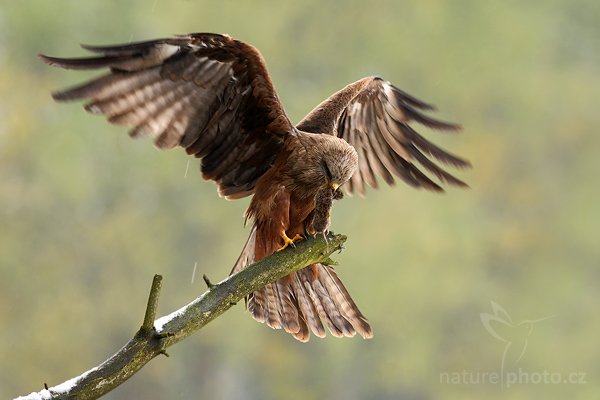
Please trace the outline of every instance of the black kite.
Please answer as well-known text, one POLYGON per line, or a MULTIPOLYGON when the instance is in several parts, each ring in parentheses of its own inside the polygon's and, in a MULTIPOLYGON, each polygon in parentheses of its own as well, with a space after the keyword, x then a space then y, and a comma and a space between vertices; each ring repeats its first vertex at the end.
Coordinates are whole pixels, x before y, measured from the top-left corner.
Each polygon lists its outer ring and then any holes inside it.
MULTIPOLYGON (((457 167, 467 167, 469 163, 429 142, 408 124, 413 121, 438 130, 458 130, 460 126, 432 119, 421 112, 434 109, 378 77, 367 77, 347 86, 324 101, 295 126, 291 123, 278 98, 262 57, 255 47, 225 35, 197 33, 183 36, 108 47, 82 46, 87 50, 98 53, 97 57, 68 59, 40 56, 48 64, 69 69, 110 69, 109 73, 80 86, 52 94, 57 101, 91 99, 84 107, 92 113, 105 115, 111 123, 131 126, 131 137, 152 137, 157 148, 166 149, 181 146, 191 155, 200 158, 203 178, 216 181, 221 196, 231 200, 254 194, 246 214, 253 224, 250 236, 233 270, 237 271, 309 234, 327 232, 332 200, 342 197, 339 187, 345 184, 347 192, 364 194, 366 185, 377 188, 376 176, 393 185, 395 175, 413 187, 442 191, 441 187, 416 167, 415 161, 443 182, 458 186, 467 185, 439 167, 432 159, 457 167)), ((307 267, 253 293, 248 300, 248 307, 255 319, 277 329, 284 329, 300 341, 308 341, 310 331, 321 338, 325 336, 324 324, 336 336, 354 336, 356 332, 365 338, 372 337, 372 330, 332 267, 316 264, 307 267)))

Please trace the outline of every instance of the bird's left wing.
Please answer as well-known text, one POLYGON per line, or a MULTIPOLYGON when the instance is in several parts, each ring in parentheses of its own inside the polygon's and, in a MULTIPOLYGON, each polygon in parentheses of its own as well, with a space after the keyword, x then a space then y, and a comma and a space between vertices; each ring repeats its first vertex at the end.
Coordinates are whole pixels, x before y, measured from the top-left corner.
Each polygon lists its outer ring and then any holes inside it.
POLYGON ((297 125, 298 129, 306 132, 332 134, 344 139, 355 148, 359 156, 359 167, 347 184, 347 190, 351 193, 355 190, 363 196, 365 192, 365 184, 377 188, 376 174, 389 184, 394 184, 394 174, 413 187, 423 187, 430 190, 443 191, 441 187, 433 181, 414 164, 418 163, 441 181, 455 186, 467 186, 462 181, 447 172, 435 163, 430 158, 455 167, 470 167, 469 162, 440 148, 416 132, 411 126, 412 121, 437 130, 457 131, 461 128, 457 125, 437 120, 425 115, 422 111, 433 110, 433 107, 411 96, 378 77, 367 77, 349 85, 331 96, 318 106, 297 125))
POLYGON ((83 46, 86 50, 100 54, 96 57, 67 59, 39 55, 47 64, 69 69, 89 69, 110 68, 110 73, 77 87, 54 93, 53 97, 59 101, 90 99, 85 108, 90 112, 105 115, 111 123, 131 126, 130 137, 151 136, 158 148, 184 147, 187 153, 202 159, 202 171, 204 178, 216 181, 221 195, 228 198, 238 198, 251 194, 258 179, 270 168, 281 148, 285 137, 295 131, 277 97, 262 57, 254 47, 225 35, 198 33, 183 36, 107 47, 83 46))

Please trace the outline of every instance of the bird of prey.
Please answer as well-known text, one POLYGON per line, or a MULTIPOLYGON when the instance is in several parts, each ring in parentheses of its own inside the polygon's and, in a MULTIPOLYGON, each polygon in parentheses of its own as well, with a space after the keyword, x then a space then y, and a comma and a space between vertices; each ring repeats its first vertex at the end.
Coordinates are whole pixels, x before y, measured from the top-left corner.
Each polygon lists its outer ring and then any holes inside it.
MULTIPOLYGON (((111 46, 82 46, 97 56, 82 58, 58 58, 39 55, 47 64, 68 69, 109 69, 106 74, 76 87, 53 93, 57 101, 88 99, 85 109, 90 112, 105 115, 111 123, 130 126, 130 137, 151 137, 159 150, 182 146, 187 153, 201 159, 202 177, 216 182, 220 197, 235 199, 253 195, 245 215, 252 225, 249 237, 232 272, 236 272, 310 234, 327 233, 332 200, 342 197, 341 186, 345 185, 346 192, 364 194, 366 185, 377 188, 376 175, 392 186, 395 176, 414 187, 442 191, 441 187, 417 167, 418 164, 445 184, 467 186, 432 160, 456 167, 469 167, 469 162, 436 146, 413 129, 412 122, 439 130, 457 131, 460 126, 430 118, 423 112, 433 110, 432 106, 408 94, 377 76, 366 77, 348 85, 325 100, 296 125, 291 122, 278 98, 262 56, 255 47, 224 34, 194 33, 169 38, 111 46)), ((357 333, 366 338, 372 337, 372 329, 331 266, 314 263, 253 293, 246 301, 253 318, 275 329, 283 329, 301 341, 309 341, 310 331, 319 337, 325 337, 325 326, 336 337, 352 337, 357 333)))

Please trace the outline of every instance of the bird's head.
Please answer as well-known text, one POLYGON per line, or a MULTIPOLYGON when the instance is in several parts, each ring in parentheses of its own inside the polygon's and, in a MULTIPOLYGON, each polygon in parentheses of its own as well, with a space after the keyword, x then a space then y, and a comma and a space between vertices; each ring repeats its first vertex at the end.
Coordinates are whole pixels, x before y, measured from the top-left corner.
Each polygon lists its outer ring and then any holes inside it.
POLYGON ((341 186, 349 180, 356 170, 358 166, 358 156, 354 148, 342 139, 332 141, 330 146, 323 152, 320 164, 325 179, 324 183, 333 190, 336 191, 341 186))

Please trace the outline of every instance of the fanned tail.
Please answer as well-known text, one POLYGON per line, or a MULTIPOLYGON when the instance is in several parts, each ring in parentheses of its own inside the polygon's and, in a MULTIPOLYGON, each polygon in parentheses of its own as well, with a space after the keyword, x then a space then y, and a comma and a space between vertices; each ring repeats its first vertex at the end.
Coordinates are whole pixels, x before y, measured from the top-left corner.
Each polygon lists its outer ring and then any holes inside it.
MULTIPOLYGON (((369 324, 364 316, 360 311, 336 273, 333 267, 320 264, 313 264, 278 280, 251 294, 247 300, 247 306, 254 319, 274 329, 283 329, 304 343, 310 339, 310 330, 318 337, 324 338, 326 334, 325 327, 336 337, 353 337, 357 333, 364 338, 371 338, 373 334, 369 324)), ((255 262, 256 234, 256 227, 253 226, 248 240, 232 271, 234 273, 255 262)))
POLYGON ((364 338, 371 338, 373 334, 369 324, 354 302, 343 284, 332 267, 319 264, 313 264, 299 271, 293 273, 265 287, 251 295, 248 301, 248 307, 256 321, 265 322, 273 329, 283 329, 299 340, 305 342, 309 340, 311 330, 317 337, 325 338, 325 325, 335 337, 353 337, 357 333, 364 338))

